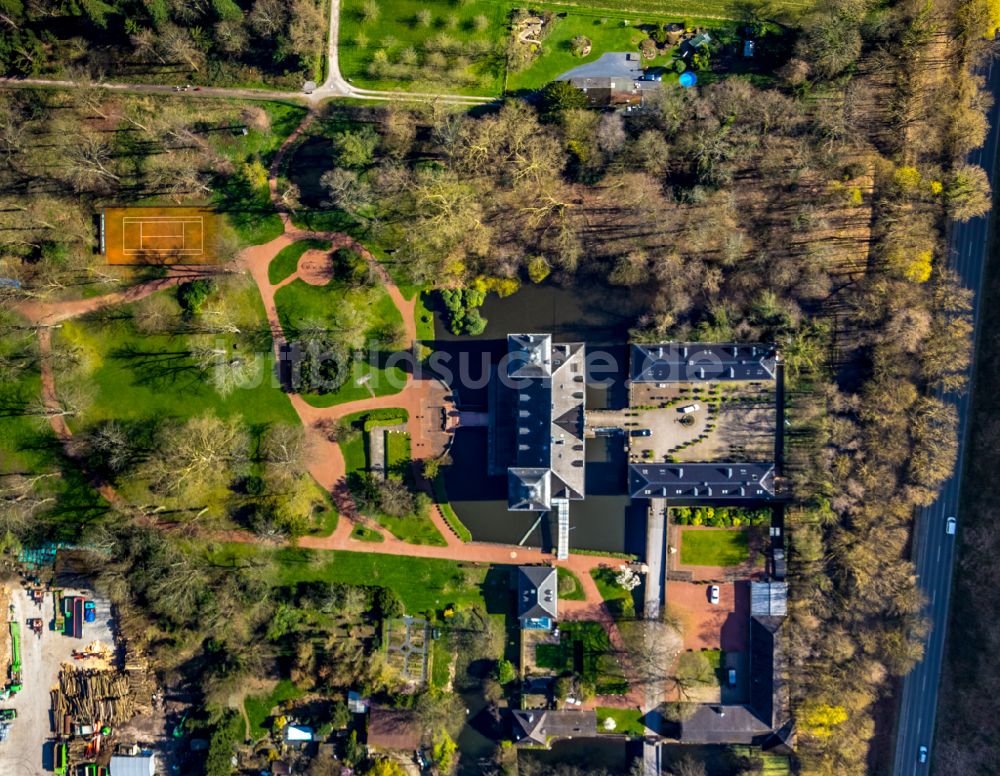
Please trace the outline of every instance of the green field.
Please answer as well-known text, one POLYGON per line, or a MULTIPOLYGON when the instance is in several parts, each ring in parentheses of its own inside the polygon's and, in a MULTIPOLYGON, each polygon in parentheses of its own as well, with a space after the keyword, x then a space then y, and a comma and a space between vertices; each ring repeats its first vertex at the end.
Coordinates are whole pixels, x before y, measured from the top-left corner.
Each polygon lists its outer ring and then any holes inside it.
POLYGON ((748 537, 746 532, 742 530, 716 529, 700 529, 696 530, 683 530, 681 540, 681 563, 687 565, 726 567, 739 565, 749 559, 748 537))
MULTIPOLYGON (((168 313, 179 313, 174 290, 165 290, 133 305, 116 308, 115 313, 90 320, 66 321, 54 338, 70 347, 91 366, 92 372, 82 378, 94 393, 93 401, 84 413, 70 420, 75 429, 103 420, 135 420, 190 417, 211 412, 222 418, 240 416, 249 424, 280 422, 295 424, 299 422, 289 400, 273 380, 274 360, 269 339, 255 343, 259 356, 254 382, 223 397, 205 378, 190 356, 191 338, 182 334, 154 334, 138 331, 131 317, 142 307, 162 306, 168 313)), ((226 295, 225 304, 244 326, 266 331, 264 312, 257 289, 247 281, 226 295)), ((230 347, 238 343, 235 335, 228 333, 212 334, 214 345, 230 347)), ((59 381, 64 385, 79 378, 59 381)))
MULTIPOLYGON (((647 33, 638 27, 666 22, 684 22, 701 27, 716 27, 741 18, 741 0, 593 0, 584 3, 564 2, 523 3, 480 0, 384 0, 377 2, 378 16, 373 20, 363 20, 364 0, 346 0, 341 14, 340 63, 343 75, 357 85, 369 88, 485 95, 498 95, 504 90, 538 89, 569 69, 612 51, 634 51, 647 33), (511 10, 518 8, 553 12, 561 16, 542 43, 542 53, 520 72, 507 72, 504 48, 510 35, 509 24, 511 10), (568 43, 578 34, 591 39, 593 51, 585 58, 573 56, 568 43), (385 58, 383 70, 373 74, 369 67, 376 57, 385 58)), ((791 22, 796 14, 812 6, 811 0, 780 0, 770 6, 775 18, 791 22)), ((662 66, 670 58, 666 57, 643 63, 662 66)))
POLYGON ((485 604, 485 596, 506 600, 509 578, 508 574, 495 574, 489 582, 498 589, 492 593, 484 587, 488 568, 447 560, 342 551, 314 551, 301 548, 270 549, 239 543, 223 543, 194 549, 205 554, 211 563, 223 566, 245 566, 248 562, 264 563, 268 572, 266 577, 273 585, 286 586, 305 581, 319 581, 388 587, 397 592, 408 613, 439 609, 449 604, 464 605, 475 603, 485 604))
POLYGON ((466 94, 498 94, 502 87, 502 69, 494 51, 505 35, 508 5, 487 0, 465 0, 453 3, 446 0, 393 0, 378 2, 379 14, 377 20, 366 22, 361 18, 365 0, 346 0, 342 6, 340 26, 340 66, 344 77, 357 85, 375 89, 402 88, 413 91, 435 91, 466 94), (382 77, 370 75, 368 68, 381 50, 387 56, 388 70, 382 77), (417 16, 425 11, 430 13, 430 24, 423 25, 417 16), (485 29, 476 29, 476 17, 485 17, 485 29))
POLYGON ((440 689, 446 687, 450 679, 450 669, 453 659, 453 655, 447 643, 446 639, 442 638, 431 642, 431 684, 440 689))

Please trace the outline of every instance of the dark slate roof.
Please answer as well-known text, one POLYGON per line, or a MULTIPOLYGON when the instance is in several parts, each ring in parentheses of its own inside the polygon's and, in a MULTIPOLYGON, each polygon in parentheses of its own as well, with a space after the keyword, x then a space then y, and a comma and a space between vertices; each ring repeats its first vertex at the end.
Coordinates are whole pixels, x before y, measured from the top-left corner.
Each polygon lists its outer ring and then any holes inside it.
POLYGON ((556 568, 545 566, 520 566, 518 570, 518 593, 517 610, 519 619, 545 617, 557 618, 558 604, 558 577, 556 568))
POLYGON ((750 625, 750 701, 755 712, 770 728, 775 729, 784 723, 789 718, 787 690, 782 679, 783 654, 780 647, 779 632, 784 620, 781 616, 753 616, 750 625))
POLYGON ((774 380, 778 352, 773 345, 765 344, 656 343, 652 344, 635 344, 631 346, 630 374, 632 382, 657 383, 715 381, 774 380))
POLYGON ((559 498, 576 500, 584 498, 585 471, 584 413, 585 395, 585 352, 583 344, 553 344, 551 334, 509 334, 508 339, 508 355, 507 370, 499 390, 515 397, 509 404, 512 419, 493 413, 493 422, 498 425, 508 423, 513 427, 513 465, 508 470, 508 509, 518 511, 549 511, 553 500, 559 498))
POLYGON ((789 692, 785 684, 786 666, 781 643, 780 630, 785 620, 781 615, 751 616, 749 665, 750 683, 749 705, 736 706, 699 704, 691 717, 681 723, 680 740, 685 743, 730 744, 752 744, 773 748, 785 746, 794 734, 794 726, 789 710, 789 692))
POLYGON ((721 744, 752 744, 757 739, 768 736, 771 732, 771 728, 758 718, 748 706, 712 704, 699 704, 692 716, 681 722, 680 742, 686 743, 721 744))
POLYGON ((769 499, 775 496, 773 463, 697 463, 683 462, 664 464, 638 463, 629 465, 629 494, 634 499, 664 498, 671 499, 769 499))
POLYGON ((519 744, 546 745, 549 738, 592 737, 597 736, 596 723, 596 712, 592 710, 514 710, 513 715, 514 720, 513 729, 514 742, 519 744))

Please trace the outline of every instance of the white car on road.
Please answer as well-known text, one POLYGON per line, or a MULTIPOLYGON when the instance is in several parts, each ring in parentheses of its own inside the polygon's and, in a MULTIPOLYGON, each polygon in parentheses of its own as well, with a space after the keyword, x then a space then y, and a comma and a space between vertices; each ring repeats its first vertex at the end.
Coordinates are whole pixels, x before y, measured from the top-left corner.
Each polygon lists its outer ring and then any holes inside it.
POLYGON ((718 585, 711 585, 708 591, 709 599, 710 603, 714 605, 718 605, 720 598, 720 593, 718 585))
POLYGON ((957 519, 953 516, 947 517, 945 526, 946 530, 946 534, 951 535, 955 535, 957 526, 957 519))

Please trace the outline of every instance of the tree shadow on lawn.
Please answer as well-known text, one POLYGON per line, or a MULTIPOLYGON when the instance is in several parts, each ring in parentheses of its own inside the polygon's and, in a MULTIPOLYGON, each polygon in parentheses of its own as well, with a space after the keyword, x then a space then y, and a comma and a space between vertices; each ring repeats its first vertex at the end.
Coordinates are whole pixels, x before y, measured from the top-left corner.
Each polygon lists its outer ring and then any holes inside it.
POLYGON ((152 388, 169 388, 173 391, 180 392, 199 390, 205 387, 206 371, 192 361, 192 353, 188 350, 143 350, 129 343, 113 350, 109 354, 111 358, 126 363, 135 376, 132 384, 152 388))

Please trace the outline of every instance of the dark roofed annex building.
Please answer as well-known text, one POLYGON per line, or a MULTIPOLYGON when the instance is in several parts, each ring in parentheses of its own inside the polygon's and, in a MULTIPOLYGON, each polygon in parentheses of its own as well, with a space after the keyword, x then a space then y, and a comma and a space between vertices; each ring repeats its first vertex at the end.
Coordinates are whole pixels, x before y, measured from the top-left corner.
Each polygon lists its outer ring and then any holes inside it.
POLYGON ((545 566, 522 566, 517 569, 517 614, 522 630, 551 630, 558 616, 558 577, 556 568, 545 566))
POLYGON ((767 344, 656 343, 652 344, 632 344, 630 356, 630 381, 640 383, 759 381, 775 380, 778 356, 775 346, 767 344))

